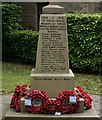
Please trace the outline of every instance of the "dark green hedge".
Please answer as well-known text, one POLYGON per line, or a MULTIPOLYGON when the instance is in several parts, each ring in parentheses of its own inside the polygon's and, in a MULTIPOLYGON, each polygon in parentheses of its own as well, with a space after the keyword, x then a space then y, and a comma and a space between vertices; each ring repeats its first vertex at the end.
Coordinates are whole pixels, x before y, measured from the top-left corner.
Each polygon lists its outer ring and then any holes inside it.
POLYGON ((79 69, 80 71, 84 69, 91 71, 95 71, 102 72, 102 14, 91 14, 93 15, 87 14, 67 14, 68 26, 68 31, 69 49, 69 55, 70 63, 71 67, 75 69, 79 69))
POLYGON ((5 54, 9 56, 11 51, 10 50, 10 45, 12 41, 10 41, 10 39, 12 32, 13 32, 18 29, 21 29, 22 28, 20 24, 21 22, 21 17, 20 19, 22 9, 21 7, 16 5, 17 4, 8 4, 7 3, 3 4, 1 5, 3 6, 0 6, 1 8, 2 7, 2 36, 3 50, 3 54, 5 54))
POLYGON ((24 62, 26 61, 26 63, 31 63, 35 64, 36 60, 37 42, 38 44, 38 32, 35 32, 31 30, 18 30, 14 32, 13 33, 11 37, 11 42, 12 40, 10 50, 14 59, 15 58, 25 61, 24 62))
MULTIPOLYGON (((84 70, 96 72, 101 73, 102 71, 102 14, 91 14, 93 15, 85 14, 67 14, 68 26, 68 31, 69 51, 69 56, 70 66, 73 70, 77 69, 79 71, 84 70)), ((36 52, 38 37, 38 33, 33 31, 27 30, 17 30, 15 29, 19 29, 20 25, 19 23, 20 23, 19 19, 21 11, 21 7, 15 6, 17 5, 4 5, 3 12, 3 49, 4 53, 3 56, 19 59, 28 62, 26 63, 31 63, 35 64, 36 58, 36 52), (13 18, 11 17, 14 16, 13 18)))

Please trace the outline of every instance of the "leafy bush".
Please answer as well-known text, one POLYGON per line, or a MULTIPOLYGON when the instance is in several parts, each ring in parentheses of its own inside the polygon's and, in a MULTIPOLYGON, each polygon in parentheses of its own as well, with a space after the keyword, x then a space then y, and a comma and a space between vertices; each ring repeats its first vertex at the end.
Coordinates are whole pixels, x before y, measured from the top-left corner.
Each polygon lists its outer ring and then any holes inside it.
POLYGON ((38 41, 38 33, 30 30, 16 30, 18 31, 14 31, 12 34, 11 38, 11 42, 12 40, 10 50, 14 59, 15 58, 25 61, 23 62, 27 61, 25 62, 28 63, 26 62, 33 63, 35 64, 36 58, 37 45, 38 41))
POLYGON ((102 39, 102 14, 92 14, 94 15, 86 14, 67 14, 68 30, 69 49, 69 55, 70 63, 71 67, 75 69, 79 69, 80 71, 84 69, 84 70, 86 69, 90 71, 95 71, 102 72, 102 39))
POLYGON ((10 45, 12 41, 10 41, 10 39, 11 35, 14 30, 21 29, 21 25, 20 24, 21 20, 20 17, 22 9, 21 7, 16 5, 17 4, 10 4, 4 3, 6 4, 2 4, 1 8, 2 6, 2 34, 3 48, 3 55, 9 56, 11 52, 10 49, 10 45))
MULTIPOLYGON (((68 32, 69 50, 69 54, 70 68, 80 70, 78 71, 84 70, 98 72, 102 72, 102 27, 102 14, 66 14, 68 19, 67 18, 68 26, 68 32)), ((21 7, 11 4, 9 5, 5 4, 4 6, 3 4, 3 51, 4 55, 9 57, 23 60, 29 63, 34 63, 35 65, 36 57, 36 52, 38 37, 38 33, 33 31, 27 30, 18 30, 16 29, 20 29, 20 19, 19 19, 21 11, 21 7)))

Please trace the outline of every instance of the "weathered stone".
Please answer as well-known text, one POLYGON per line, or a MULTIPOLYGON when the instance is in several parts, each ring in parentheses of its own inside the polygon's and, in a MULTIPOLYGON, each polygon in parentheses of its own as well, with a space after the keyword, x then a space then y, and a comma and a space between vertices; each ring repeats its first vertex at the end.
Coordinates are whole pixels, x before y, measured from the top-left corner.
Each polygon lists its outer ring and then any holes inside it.
POLYGON ((60 14, 64 13, 64 8, 58 5, 48 5, 42 8, 42 13, 44 14, 48 14, 46 13, 51 14, 60 14))
POLYGON ((68 42, 67 29, 67 25, 66 16, 63 14, 42 14, 40 18, 40 23, 39 40, 38 45, 37 56, 35 72, 40 73, 68 73, 69 68, 68 51, 68 42))
POLYGON ((49 97, 53 97, 53 98, 57 96, 61 91, 66 90, 74 90, 74 75, 70 69, 68 74, 40 74, 32 73, 31 76, 31 90, 36 89, 45 91, 49 96, 49 97))
POLYGON ((45 13, 40 16, 40 21, 39 38, 37 52, 37 57, 35 70, 32 70, 31 77, 31 90, 36 89, 45 91, 49 96, 49 97, 53 97, 53 98, 62 91, 65 90, 74 90, 74 75, 72 71, 70 70, 69 70, 68 45, 67 25, 67 20, 65 15, 63 12, 63 7, 62 7, 55 5, 48 5, 43 8, 43 13, 45 13))

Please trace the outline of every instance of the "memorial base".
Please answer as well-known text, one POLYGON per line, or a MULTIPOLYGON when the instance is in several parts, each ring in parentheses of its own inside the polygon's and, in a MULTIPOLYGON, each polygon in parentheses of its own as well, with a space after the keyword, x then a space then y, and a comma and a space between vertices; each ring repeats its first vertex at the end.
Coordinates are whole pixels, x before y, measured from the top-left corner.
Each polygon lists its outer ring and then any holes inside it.
POLYGON ((93 108, 89 110, 85 110, 84 113, 80 113, 70 114, 63 114, 59 116, 57 116, 50 114, 32 114, 24 112, 20 113, 22 112, 18 113, 14 111, 16 110, 12 109, 9 108, 5 116, 5 120, 99 120, 100 119, 94 108, 93 108))
POLYGON ((33 71, 32 69, 31 78, 31 86, 30 84, 31 90, 42 90, 46 92, 49 96, 50 97, 55 98, 58 94, 64 90, 74 90, 74 75, 72 71, 70 70, 72 69, 69 69, 69 73, 67 74, 62 74, 64 73, 60 74, 49 74, 39 73, 35 73, 34 74, 35 70, 33 71))

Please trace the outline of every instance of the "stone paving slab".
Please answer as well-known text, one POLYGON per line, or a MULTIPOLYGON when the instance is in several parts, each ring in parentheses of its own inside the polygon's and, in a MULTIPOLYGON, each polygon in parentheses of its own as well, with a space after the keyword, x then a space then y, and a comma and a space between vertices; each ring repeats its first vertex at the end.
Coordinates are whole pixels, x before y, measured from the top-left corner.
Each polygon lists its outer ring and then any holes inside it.
POLYGON ((99 116, 101 116, 100 110, 101 112, 101 106, 100 102, 101 100, 99 95, 90 95, 93 100, 93 105, 95 108, 95 109, 99 116))
POLYGON ((2 95, 2 117, 3 119, 5 115, 9 106, 10 102, 11 99, 13 94, 9 94, 7 95, 2 95))

